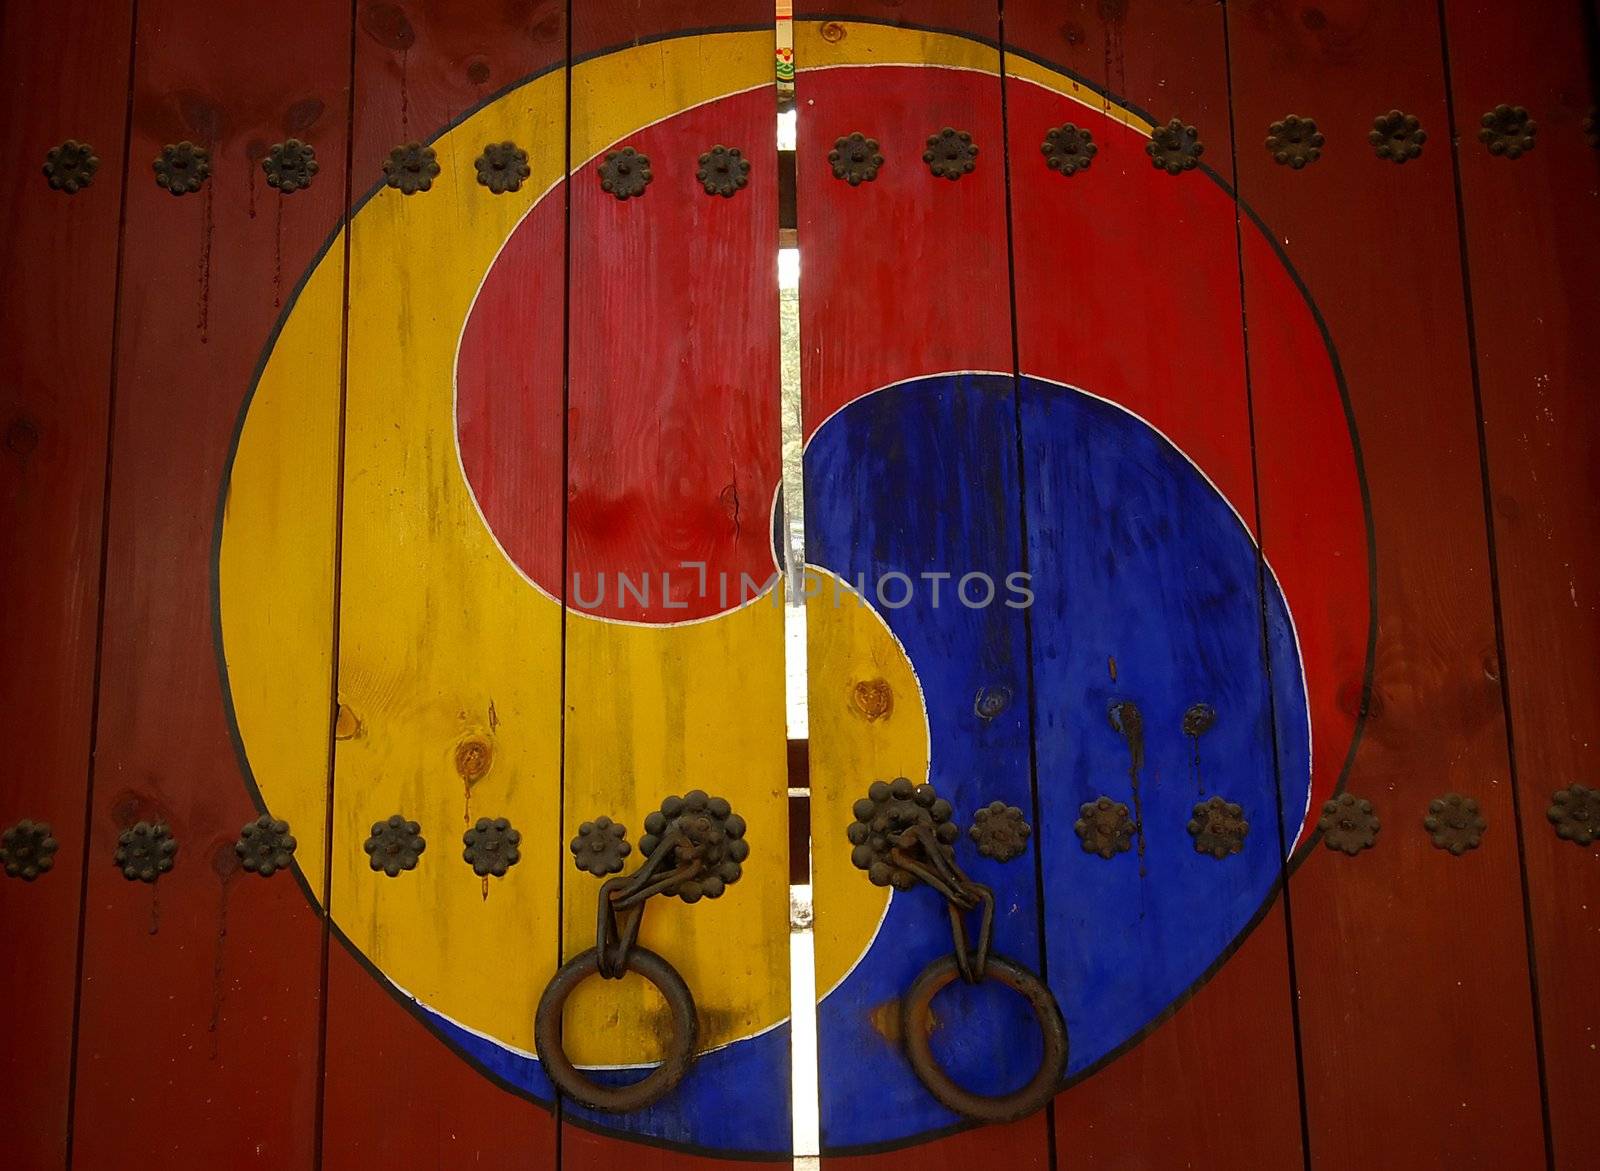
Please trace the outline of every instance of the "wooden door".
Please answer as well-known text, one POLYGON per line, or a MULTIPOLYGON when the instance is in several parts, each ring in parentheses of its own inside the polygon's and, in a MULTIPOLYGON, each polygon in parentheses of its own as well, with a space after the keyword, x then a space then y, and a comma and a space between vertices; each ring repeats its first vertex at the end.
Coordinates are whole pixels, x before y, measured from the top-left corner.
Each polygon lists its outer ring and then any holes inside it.
POLYGON ((7 251, 2 639, 0 1122, 17 1168, 474 1166, 716 1168, 809 1160, 794 1101, 820 1100, 820 1163, 865 1168, 1584 1168, 1596 1058, 1595 558, 1595 20, 1582 5, 881 0, 793 5, 436 1, 25 3, 4 10, 7 251), (790 900, 810 894, 817 1004, 793 1019, 790 900), (799 306, 797 348, 780 331, 779 248, 799 306), (784 635, 804 621, 804 676, 784 635), (803 702, 807 744, 785 732, 803 702))

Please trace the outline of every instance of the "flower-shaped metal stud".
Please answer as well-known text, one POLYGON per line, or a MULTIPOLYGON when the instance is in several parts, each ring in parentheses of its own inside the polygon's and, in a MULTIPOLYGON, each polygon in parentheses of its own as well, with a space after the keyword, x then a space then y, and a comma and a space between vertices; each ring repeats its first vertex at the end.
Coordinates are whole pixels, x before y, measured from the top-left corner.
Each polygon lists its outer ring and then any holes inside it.
POLYGON ((1101 796, 1080 806, 1080 817, 1075 823, 1075 831, 1080 838, 1083 850, 1108 860, 1118 853, 1128 851, 1137 828, 1127 805, 1113 800, 1107 796, 1101 796))
POLYGON ((297 844, 286 821, 263 815, 242 827, 239 839, 235 842, 235 851, 244 869, 265 878, 289 867, 297 844))
POLYGON ((578 834, 568 843, 578 869, 598 877, 621 872, 623 861, 631 852, 632 847, 626 839, 626 827, 603 815, 579 825, 578 834))
POLYGON ((751 163, 743 157, 739 148, 725 146, 718 144, 699 156, 696 177, 708 195, 731 197, 739 190, 747 186, 751 163))
POLYGON ((1534 148, 1537 126, 1525 107, 1499 104, 1492 110, 1482 115, 1479 136, 1491 155, 1513 159, 1534 148))
POLYGON ((1155 127, 1145 148, 1155 168, 1164 170, 1173 176, 1196 167, 1204 149, 1196 128, 1175 117, 1165 125, 1155 127))
POLYGON ((855 819, 847 829, 847 837, 853 845, 851 860, 856 867, 864 871, 875 885, 905 890, 917 885, 917 877, 894 860, 892 850, 906 843, 908 832, 923 826, 930 828, 939 847, 948 856, 953 857, 952 845, 959 835, 959 829, 952 820, 953 810, 949 802, 939 797, 931 785, 914 785, 908 778, 900 777, 890 782, 876 781, 869 787, 867 796, 857 801, 853 808, 855 819))
POLYGON ((974 170, 979 150, 970 133, 946 127, 927 138, 923 159, 934 176, 954 181, 974 170))
POLYGON ((1024 853, 1031 830, 1020 808, 997 801, 976 811, 973 824, 968 831, 980 854, 1000 862, 1009 862, 1024 853))
POLYGON ((1423 824, 1435 846, 1458 856, 1479 845, 1487 823, 1480 814, 1479 805, 1475 799, 1454 793, 1449 793, 1431 801, 1423 824))
POLYGON ((510 141, 486 144, 483 154, 475 160, 477 182, 495 194, 500 194, 517 191, 531 172, 527 160, 527 152, 510 141))
POLYGON ((848 182, 852 186, 874 180, 884 161, 877 141, 858 132, 853 132, 847 136, 838 138, 827 156, 835 178, 848 182))
POLYGON ((1428 134, 1422 129, 1418 118, 1398 110, 1392 110, 1374 119, 1373 128, 1369 131, 1368 138, 1378 158, 1392 161, 1398 165, 1420 156, 1428 134))
POLYGON ((597 169, 602 189, 621 201, 642 195, 653 177, 649 158, 630 147, 624 147, 619 150, 608 152, 597 169))
POLYGON ((139 822, 119 835, 114 861, 127 880, 153 883, 162 874, 172 869, 178 846, 165 823, 139 822))
POLYGON ((1593 790, 1577 783, 1554 794, 1547 815, 1559 838, 1584 846, 1600 839, 1600 790, 1593 790))
POLYGON ((514 829, 506 818, 480 818, 463 835, 463 859, 472 866, 474 873, 480 877, 492 876, 503 877, 509 868, 520 860, 521 833, 514 829))
POLYGON ((1098 150, 1089 130, 1068 123, 1048 130, 1041 146, 1042 153, 1049 168, 1069 177, 1090 166, 1098 150))
POLYGON ((441 171, 433 148, 414 142, 394 147, 383 165, 386 184, 408 196, 429 190, 433 180, 441 171))
POLYGON ((49 150, 42 171, 52 189, 63 191, 70 195, 91 184, 101 162, 92 147, 69 138, 60 145, 49 150))
POLYGON ((1291 114, 1280 121, 1271 123, 1265 144, 1276 163, 1298 170, 1320 158, 1325 141, 1324 135, 1320 133, 1314 120, 1291 114))
POLYGON ((30 882, 53 867, 53 859, 59 845, 47 823, 24 819, 4 831, 0 836, 0 862, 6 875, 30 882))
POLYGON ((702 865, 697 876, 678 883, 666 893, 675 894, 687 903, 718 897, 742 875, 741 863, 749 856, 749 845, 744 839, 746 825, 743 818, 733 812, 727 800, 695 789, 681 796, 668 797, 657 811, 647 816, 639 845, 641 852, 649 858, 669 836, 676 835, 680 838, 674 849, 676 866, 685 866, 697 861, 702 865))
POLYGON ((1372 803, 1348 793, 1342 793, 1324 804, 1317 828, 1322 832, 1324 844, 1328 849, 1342 851, 1351 857, 1374 846, 1381 824, 1374 812, 1372 803))
POLYGON ((295 138, 291 138, 271 146, 261 164, 269 185, 286 195, 308 187, 319 170, 314 148, 309 144, 295 138))
POLYGON ((1194 806, 1193 815, 1186 828, 1194 839, 1196 851, 1220 859, 1240 852, 1250 827, 1243 815, 1242 807, 1219 796, 1214 796, 1194 806))
POLYGON ((364 850, 369 856, 370 869, 380 871, 392 878, 398 876, 401 872, 415 869, 426 845, 417 822, 409 821, 398 813, 373 824, 371 834, 364 844, 364 850))
POLYGON ((210 159, 208 150, 189 141, 164 146, 161 154, 152 162, 157 184, 175 197, 198 192, 210 173, 210 159))

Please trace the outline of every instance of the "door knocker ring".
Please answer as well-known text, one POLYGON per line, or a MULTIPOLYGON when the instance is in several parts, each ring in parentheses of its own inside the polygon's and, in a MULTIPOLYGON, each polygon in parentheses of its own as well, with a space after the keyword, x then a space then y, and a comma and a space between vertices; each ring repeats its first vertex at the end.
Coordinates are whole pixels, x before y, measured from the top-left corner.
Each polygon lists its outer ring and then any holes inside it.
MULTIPOLYGON (((720 896, 729 884, 737 881, 748 852, 743 819, 732 812, 728 802, 698 790, 668 798, 645 820, 645 834, 639 844, 646 861, 630 875, 610 878, 602 885, 598 902, 597 944, 562 964, 542 993, 535 1017, 534 1046, 549 1078, 560 1092, 584 1106, 612 1113, 636 1112, 658 1101, 679 1085, 694 1063, 699 1033, 697 1011, 690 988, 675 967, 660 955, 636 945, 646 901, 654 895, 677 896, 687 903, 720 896), (574 988, 591 975, 618 980, 630 970, 652 982, 667 1001, 670 1030, 665 1057, 645 1078, 624 1086, 604 1086, 585 1075, 565 1053, 562 1012, 574 988)), ((598 876, 617 873, 631 850, 624 827, 603 816, 582 824, 569 846, 579 869, 598 876)))
MULTIPOLYGON (((1069 1043, 1065 1023, 1054 995, 1039 977, 1018 962, 990 953, 994 912, 994 891, 968 877, 955 862, 953 844, 959 835, 950 803, 938 797, 932 786, 899 778, 892 782, 875 781, 866 797, 856 803, 848 835, 853 845, 852 862, 876 884, 906 891, 921 881, 945 897, 955 947, 926 965, 900 1000, 901 1034, 910 1065, 920 1081, 939 1102, 960 1115, 988 1122, 1011 1122, 1034 1113, 1049 1103, 1065 1075, 1069 1043), (1003 1095, 983 1095, 958 1086, 938 1063, 931 1046, 931 1005, 935 995, 958 978, 975 985, 990 977, 1020 993, 1029 1003, 1042 1033, 1043 1053, 1038 1068, 1023 1088, 1003 1095), (966 914, 982 909, 976 948, 969 945, 966 914)), ((985 809, 971 832, 982 853, 1003 862, 1020 855, 1029 830, 1019 810, 997 802, 985 809)))

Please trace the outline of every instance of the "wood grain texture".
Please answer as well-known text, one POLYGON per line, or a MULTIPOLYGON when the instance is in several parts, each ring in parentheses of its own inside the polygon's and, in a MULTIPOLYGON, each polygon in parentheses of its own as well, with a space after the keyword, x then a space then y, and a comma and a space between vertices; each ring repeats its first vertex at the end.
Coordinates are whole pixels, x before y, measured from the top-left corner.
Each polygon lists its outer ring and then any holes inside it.
MULTIPOLYGON (((559 700, 543 691, 526 705, 509 701, 501 684, 510 657, 533 688, 559 672, 559 624, 549 616, 529 636, 529 616, 508 604, 520 581, 487 587, 481 574, 468 581, 437 553, 402 607, 386 576, 396 545, 434 531, 474 531, 441 496, 453 459, 411 461, 403 453, 451 449, 454 419, 419 410, 419 396, 394 397, 395 382, 382 372, 435 360, 448 384, 463 313, 450 325, 424 329, 410 307, 439 287, 437 267, 463 248, 436 249, 399 209, 383 221, 374 202, 352 231, 351 271, 369 273, 352 287, 347 469, 341 611, 340 696, 389 748, 375 775, 414 769, 426 782, 414 795, 450 793, 450 810, 428 819, 426 866, 438 867, 441 894, 470 886, 474 906, 451 909, 465 932, 480 931, 515 907, 500 888, 479 899, 477 883, 461 858, 462 831, 479 815, 506 816, 530 837, 527 852, 546 860, 555 835, 533 835, 529 818, 504 805, 519 776, 555 757, 548 742, 559 730, 559 700), (390 451, 404 468, 427 468, 419 510, 389 511, 368 475, 390 451), (489 745, 489 767, 475 808, 451 754, 469 739, 489 745), (406 651, 389 637, 397 630, 406 642, 430 640, 431 682, 407 689, 406 651), (459 616, 447 629, 429 614, 459 616)), ((496 1081, 430 1028, 369 964, 381 951, 382 925, 377 920, 330 955, 323 1160, 333 1169, 430 1158, 452 1164, 516 1158, 554 1167, 557 1134, 549 1110, 496 1081)), ((537 74, 564 89, 565 5, 550 3, 489 7, 463 3, 361 3, 357 13, 352 195, 357 201, 384 184, 383 164, 395 146, 430 142, 499 92, 537 74)), ((442 173, 414 211, 438 208, 433 226, 458 225, 491 253, 513 228, 516 212, 475 182, 473 159, 484 143, 462 141, 439 155, 442 173)), ((334 787, 351 801, 334 837, 336 845, 363 864, 334 881, 332 915, 363 905, 386 877, 366 870, 361 841, 373 821, 399 810, 361 804, 363 755, 343 751, 334 787)), ((558 100, 552 111, 515 101, 506 114, 521 121, 495 136, 518 141, 541 164, 559 171, 564 112, 558 100)), ((544 313, 526 351, 496 338, 501 362, 519 369, 536 342, 556 345, 559 388, 560 235, 555 239, 555 321, 544 313)), ((515 954, 531 980, 535 957, 555 956, 554 906, 537 932, 519 931, 515 954)), ((548 901, 555 876, 526 861, 510 878, 531 881, 548 901)), ((440 965, 453 953, 436 937, 418 947, 440 965)), ((537 804, 538 795, 523 786, 523 800, 537 804)), ((473 288, 484 270, 461 277, 473 288)), ((348 751, 376 743, 356 738, 348 751)), ((415 921, 392 907, 398 923, 415 921)))
MULTIPOLYGON (((639 941, 678 967, 696 999, 704 1054, 678 1090, 644 1112, 607 1119, 564 1102, 563 1167, 596 1168, 616 1159, 616 1147, 576 1127, 643 1130, 659 1142, 769 1158, 788 1155, 789 1135, 787 749, 784 736, 782 615, 772 551, 771 508, 778 477, 777 206, 772 17, 747 6, 676 11, 685 28, 750 23, 756 27, 589 56, 573 71, 571 120, 569 348, 566 551, 567 585, 563 838, 603 812, 626 824, 637 847, 646 817, 668 797, 698 789, 726 799, 746 823, 750 855, 723 894, 691 904, 669 897, 651 899, 639 941), (737 148, 750 165, 748 185, 729 197, 709 194, 696 177, 699 157, 717 144, 737 148), (604 156, 628 147, 649 160, 650 185, 624 201, 601 187, 604 156), (631 609, 589 604, 602 574, 619 594, 622 574, 645 581, 650 600, 631 609)), ((577 1059, 632 1065, 658 1057, 658 996, 643 987, 590 980, 567 1009, 568 1049, 577 1059)), ((563 959, 593 945, 598 883, 562 858, 563 959)), ((574 48, 617 35, 614 6, 589 2, 572 8, 574 48)), ((629 1151, 663 1167, 710 1166, 705 1155, 629 1151)))
POLYGON ((1600 699, 1592 665, 1600 648, 1600 567, 1592 543, 1600 518, 1595 468, 1600 457, 1600 421, 1591 388, 1600 353, 1600 311, 1593 293, 1599 251, 1591 229, 1598 209, 1597 153, 1582 124, 1594 116, 1592 28, 1579 5, 1518 5, 1503 7, 1453 1, 1444 5, 1478 378, 1489 482, 1506 674, 1537 977, 1553 1166, 1579 1169, 1590 1159, 1586 1117, 1600 1073, 1599 1025, 1589 988, 1600 960, 1600 871, 1594 846, 1559 840, 1547 815, 1555 792, 1576 784, 1595 789, 1600 750, 1593 735, 1600 699), (1478 136, 1483 115, 1503 103, 1525 106, 1537 124, 1536 148, 1515 160, 1492 156, 1478 136))
MULTIPOLYGON (((1269 224, 1320 306, 1341 361, 1364 458, 1377 554, 1378 637, 1364 732, 1346 780, 1348 791, 1373 802, 1383 826, 1375 848, 1350 857, 1319 847, 1292 878, 1293 934, 1304 1042, 1304 1074, 1313 1166, 1503 1167, 1540 1165, 1543 1137, 1515 830, 1496 649, 1437 15, 1429 7, 1362 4, 1316 14, 1264 7, 1229 11, 1241 198, 1269 224), (1489 826, 1481 847, 1457 858, 1435 847, 1421 825, 1431 799, 1452 791, 1475 797, 1489 826), (1322 158, 1299 171, 1276 164, 1264 144, 1269 124, 1291 113, 1314 117, 1327 141, 1322 158), (1400 166, 1376 157, 1365 135, 1390 107, 1418 116, 1429 137, 1420 156, 1400 166), (1497 1120, 1489 1129, 1470 1121, 1487 1112, 1497 1120)), ((1305 508, 1283 484, 1284 469, 1304 457, 1295 444, 1262 442, 1258 447, 1263 541, 1268 557, 1305 508)), ((1245 297, 1250 316, 1263 271, 1246 260, 1245 297)), ((1350 671, 1346 704, 1362 704, 1362 677, 1350 671)))
MULTIPOLYGON (((803 4, 796 13, 803 426, 814 447, 807 457, 808 560, 853 582, 864 575, 870 599, 880 574, 982 571, 999 580, 1020 566, 1020 492, 1012 450, 1016 433, 1010 398, 1011 312, 1005 257, 1004 165, 995 9, 981 5, 857 9, 865 22, 803 4), (970 133, 981 151, 976 171, 954 183, 931 176, 921 157, 927 136, 949 126, 970 133), (885 163, 875 179, 856 188, 834 177, 826 157, 837 139, 858 131, 879 141, 885 163), (921 376, 971 370, 1000 372, 993 387, 950 375, 926 393, 887 394, 880 388, 921 376), (913 27, 924 20, 983 36, 990 44, 930 39, 913 27), (883 66, 870 71, 827 67, 845 62, 883 66)), ((1016 609, 933 610, 925 579, 911 609, 868 611, 826 585, 808 607, 814 886, 819 961, 846 944, 834 925, 849 907, 882 895, 850 861, 844 836, 852 805, 875 779, 931 779, 964 819, 992 799, 1032 808, 1027 739, 1029 694, 1023 624, 1016 609), (925 734, 957 737, 930 772, 925 734), (991 696, 989 714, 974 713, 975 696, 991 696), (840 613, 874 615, 845 626, 840 613)), ((873 1131, 897 1134, 905 1114, 928 1115, 930 1098, 905 1067, 888 1020, 898 994, 930 958, 951 945, 937 900, 895 895, 889 920, 860 970, 836 990, 820 974, 823 1161, 826 1166, 967 1167, 977 1153, 1015 1167, 1049 1166, 1048 1116, 859 1156, 842 1153, 873 1131), (862 1062, 890 1064, 860 1085, 862 1062)), ((1027 1058, 1029 1021, 994 1017, 984 991, 941 1002, 943 1059, 972 1064, 980 1081, 1027 1058)), ((1038 903, 1029 854, 1008 869, 995 949, 1039 969, 1038 903)), ((963 853, 976 878, 996 882, 995 865, 963 853)), ((931 1129, 949 1129, 956 1120, 936 1108, 931 1129)))
MULTIPOLYGON (((348 12, 263 6, 240 13, 182 0, 140 6, 118 354, 103 664, 94 781, 73 1165, 82 1169, 121 1165, 131 1153, 176 1164, 242 1165, 261 1157, 302 1166, 314 1157, 322 932, 291 875, 264 880, 242 870, 233 843, 256 813, 230 737, 215 644, 212 564, 219 500, 237 418, 273 328, 299 273, 321 249, 343 206, 349 45, 348 12), (152 886, 126 880, 112 862, 120 831, 140 820, 166 822, 179 844, 175 867, 152 886), (260 165, 269 145, 293 135, 312 141, 323 167, 312 188, 285 198, 268 186, 260 165), (176 198, 156 185, 151 160, 180 139, 198 142, 211 151, 212 174, 198 193, 176 198), (291 54, 261 53, 262 42, 298 46, 291 54)), ((299 436, 308 462, 331 458, 338 436, 329 410, 322 427, 299 436)), ((330 551, 335 502, 330 490, 319 504, 330 551)), ((327 651, 328 598, 322 627, 298 632, 327 651)), ((309 384, 337 394, 336 371, 309 384)), ((321 825, 293 826, 315 847, 321 825)), ((327 727, 312 731, 325 760, 327 727)), ((337 316, 321 322, 337 339, 337 316)))
MULTIPOLYGON (((1206 198, 1216 190, 1201 171, 1129 183, 1153 170, 1139 145, 1097 134, 1102 153, 1086 173, 1051 184, 1056 174, 1033 175, 1043 130, 1072 116, 1063 103, 1052 108, 1030 85, 1011 80, 1010 99, 1021 368, 1111 397, 1172 437, 1246 518, 1250 518, 1253 478, 1236 247, 1231 217, 1208 216, 1206 198), (1040 245, 1051 223, 1063 224, 1056 246, 1074 258, 1075 279, 1062 285, 1056 257, 1040 245), (1081 212, 1086 199, 1093 207, 1109 185, 1127 186, 1096 215, 1081 212), (1173 309, 1187 300, 1197 306, 1192 322, 1173 309), (1188 196, 1159 182, 1201 185, 1188 196), (1132 282, 1122 275, 1130 265, 1148 276, 1132 282)), ((1058 1137, 1064 1164, 1124 1168, 1177 1164, 1199 1167, 1297 1165, 1302 1159, 1285 921, 1281 900, 1273 900, 1237 952, 1167 1020, 1122 1056, 1065 1092, 1056 1102, 1058 1137), (1229 1021, 1227 1042, 1218 1043, 1218 1021, 1229 1021)), ((1232 180, 1224 32, 1219 10, 1179 4, 1140 6, 1024 3, 1006 5, 1007 52, 1062 65, 1160 125, 1175 117, 1198 128, 1206 165, 1232 180)), ((1052 518, 1043 513, 1029 524, 1051 532, 1052 518)), ((1055 848, 1076 851, 1080 843, 1068 838, 1055 848)), ((1174 628, 1174 647, 1192 636, 1174 628)))
POLYGON ((8 4, 0 33, 0 75, 6 79, 0 142, 15 171, 0 197, 6 228, 0 258, 15 278, 0 299, 0 346, 11 358, 0 398, 0 595, 0 644, 9 649, 0 682, 0 829, 25 819, 47 823, 59 845, 51 870, 32 882, 0 877, 0 920, 8 925, 8 943, 0 968, 0 1122, 18 1166, 58 1168, 65 1158, 90 737, 96 643, 119 209, 122 190, 130 22, 129 5, 8 4), (100 161, 91 185, 75 194, 52 189, 40 171, 48 152, 69 138, 91 145, 100 161))

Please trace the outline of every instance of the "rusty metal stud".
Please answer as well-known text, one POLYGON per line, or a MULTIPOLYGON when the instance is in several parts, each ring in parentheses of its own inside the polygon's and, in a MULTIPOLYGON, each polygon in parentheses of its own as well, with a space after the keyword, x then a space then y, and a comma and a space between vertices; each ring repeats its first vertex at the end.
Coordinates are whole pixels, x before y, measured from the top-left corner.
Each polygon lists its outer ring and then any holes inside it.
POLYGON ((1174 118, 1165 125, 1154 127, 1145 148, 1155 168, 1164 170, 1173 176, 1196 167, 1204 149, 1196 127, 1185 123, 1180 119, 1174 118))
POLYGON ((415 142, 394 147, 383 165, 386 184, 408 196, 429 190, 433 179, 439 175, 440 169, 434 149, 415 142))
POLYGON ((1271 124, 1265 145, 1277 163, 1298 170, 1320 158, 1325 141, 1314 120, 1291 114, 1281 120, 1271 124))
POLYGON ((30 882, 53 867, 53 858, 59 847, 48 823, 24 819, 5 830, 0 837, 0 862, 6 875, 30 882))
POLYGON ((208 149, 187 141, 164 146, 161 154, 153 162, 157 185, 165 189, 175 197, 198 192, 210 173, 210 158, 208 149))
POLYGON ((884 161, 877 140, 865 136, 858 131, 837 139, 827 158, 835 178, 848 182, 852 186, 874 180, 884 161))
POLYGON ((1476 799, 1450 792, 1431 801, 1423 824, 1435 846, 1458 856, 1480 844, 1486 824, 1480 813, 1476 799))
POLYGON ((1428 134, 1422 129, 1418 118, 1396 109, 1375 118, 1368 139, 1378 158, 1389 160, 1399 165, 1420 156, 1428 134))
POLYGON ((49 150, 42 171, 52 189, 62 191, 70 195, 91 184, 100 164, 100 160, 90 145, 69 139, 60 145, 49 150))
POLYGON ((308 187, 319 170, 314 148, 309 144, 295 138, 291 138, 271 146, 262 164, 269 185, 287 195, 308 187))
POLYGON ((1534 148, 1537 125, 1530 117, 1525 107, 1500 104, 1482 116, 1479 137, 1491 155, 1513 159, 1534 148))
POLYGON ((502 194, 517 191, 531 172, 527 160, 527 152, 510 141, 486 144, 483 154, 475 160, 477 182, 495 194, 502 194))
POLYGON ((954 181, 974 170, 979 149, 972 141, 972 135, 968 132, 946 127, 926 139, 926 149, 922 157, 934 176, 954 181))
POLYGON ((570 841, 569 847, 578 869, 598 877, 620 872, 623 867, 623 860, 631 853, 632 847, 626 839, 626 827, 603 815, 580 824, 577 836, 570 841))
POLYGON ((264 814, 243 827, 234 847, 244 869, 265 878, 290 866, 297 843, 287 822, 264 814))
POLYGON ((120 834, 114 860, 126 879, 153 883, 162 874, 172 869, 178 845, 166 824, 140 822, 120 834))
POLYGON ((639 846, 641 852, 649 858, 670 835, 682 838, 675 850, 678 866, 699 861, 700 873, 674 884, 662 893, 677 896, 687 903, 718 897, 742 875, 741 863, 748 857, 749 845, 743 840, 746 827, 744 819, 733 812, 726 799, 709 796, 702 790, 693 790, 680 797, 672 796, 663 801, 660 810, 647 816, 639 846))
POLYGON ((989 805, 976 811, 973 824, 967 832, 981 855, 1003 863, 1015 859, 1025 851, 1031 828, 1024 818, 1022 809, 996 800, 989 805))
POLYGON ((402 870, 409 871, 416 868, 420 856, 426 849, 425 839, 420 836, 420 826, 416 821, 409 821, 398 813, 384 821, 373 823, 371 835, 364 843, 364 850, 369 856, 369 864, 372 870, 381 871, 391 878, 397 877, 402 870))
POLYGON ((1577 783, 1555 793, 1546 814, 1559 838, 1585 847, 1600 839, 1600 790, 1593 790, 1577 783))
POLYGON ((1113 800, 1107 796, 1102 796, 1080 806, 1080 817, 1075 823, 1075 831, 1080 838, 1083 850, 1110 860, 1115 854, 1129 851, 1137 827, 1127 805, 1113 800))
POLYGON ((1089 169, 1098 150, 1089 130, 1068 123, 1048 130, 1041 146, 1041 151, 1049 168, 1069 177, 1081 170, 1089 169))
POLYGON ((1331 850, 1342 851, 1351 857, 1374 845, 1382 824, 1374 813, 1372 802, 1347 793, 1342 793, 1324 804, 1317 828, 1322 832, 1324 845, 1331 850))
POLYGON ((602 189, 621 201, 642 195, 653 177, 648 157, 639 153, 632 147, 625 147, 608 153, 597 169, 602 189))
POLYGON ((1242 807, 1219 796, 1214 796, 1194 806, 1193 815, 1186 828, 1194 839, 1196 852, 1222 859, 1240 852, 1250 828, 1249 823, 1244 817, 1242 807))
POLYGON ((717 144, 699 156, 696 176, 706 194, 730 198, 739 190, 747 186, 751 163, 743 158, 740 149, 717 144))
POLYGON ((463 835, 463 859, 472 866, 474 873, 480 877, 490 876, 503 877, 509 868, 520 860, 521 833, 514 829, 506 818, 480 818, 463 835))
POLYGON ((952 821, 953 809, 949 802, 939 797, 931 785, 915 785, 908 778, 900 777, 891 782, 876 781, 869 787, 867 796, 857 801, 853 808, 855 820, 847 828, 847 837, 854 847, 850 858, 856 867, 864 871, 875 885, 907 890, 916 885, 918 877, 890 856, 899 839, 909 831, 924 826, 930 829, 944 854, 953 858, 952 846, 959 835, 959 827, 952 821))

